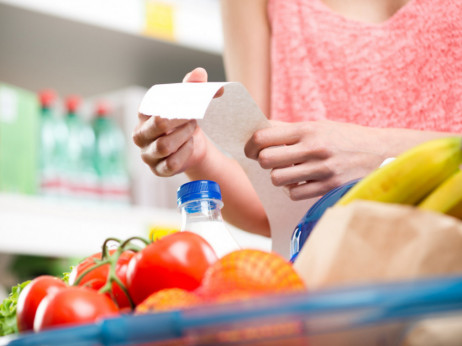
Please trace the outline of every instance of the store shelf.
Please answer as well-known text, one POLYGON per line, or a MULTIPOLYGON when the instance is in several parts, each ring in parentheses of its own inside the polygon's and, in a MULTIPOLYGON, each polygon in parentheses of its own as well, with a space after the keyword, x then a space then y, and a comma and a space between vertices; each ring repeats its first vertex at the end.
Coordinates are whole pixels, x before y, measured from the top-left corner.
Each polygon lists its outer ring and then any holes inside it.
POLYGON ((213 53, 221 54, 223 46, 219 0, 197 0, 193 2, 188 0, 68 0, 64 1, 48 0, 1 0, 0 2, 66 19, 138 35, 147 35, 174 42, 181 45, 213 53))
MULTIPOLYGON (((124 23, 116 30, 114 24, 117 18, 105 23, 101 18, 108 17, 104 13, 85 22, 81 19, 85 16, 77 10, 66 13, 75 13, 74 17, 60 13, 51 13, 50 6, 41 10, 30 5, 31 1, 12 1, 0 0, 0 81, 8 83, 33 91, 37 91, 46 87, 53 87, 62 95, 74 93, 87 97, 135 85, 147 88, 154 84, 176 82, 181 81, 184 75, 196 66, 206 67, 211 81, 223 81, 225 77, 220 48, 201 47, 199 42, 206 42, 198 29, 182 30, 191 33, 196 32, 195 36, 174 42, 170 42, 148 37, 139 32, 136 24, 124 23)), ((100 12, 97 5, 100 1, 96 1, 92 10, 96 13, 100 12)), ((61 7, 56 5, 62 2, 53 1, 57 9, 61 7)), ((217 30, 208 30, 211 34, 217 30)), ((128 17, 136 16, 128 13, 128 17)))
MULTIPOLYGON (((178 210, 147 207, 127 206, 104 206, 78 203, 74 201, 64 201, 48 200, 41 197, 0 193, 0 253, 26 254, 65 257, 74 256, 78 257, 85 256, 98 251, 106 238, 111 237, 126 239, 132 236, 142 236, 147 238, 150 226, 174 228, 180 228, 181 216, 178 210)), ((270 250, 272 244, 268 238, 250 234, 227 225, 231 232, 241 246, 270 250)))
POLYGON ((66 257, 71 256, 83 256, 99 251, 104 239, 111 237, 126 239, 132 236, 139 236, 148 237, 149 226, 180 227, 180 215, 177 210, 161 209, 121 206, 105 206, 85 204, 69 201, 59 201, 47 200, 39 197, 9 194, 0 194, 0 252, 7 253, 27 254, 66 257))

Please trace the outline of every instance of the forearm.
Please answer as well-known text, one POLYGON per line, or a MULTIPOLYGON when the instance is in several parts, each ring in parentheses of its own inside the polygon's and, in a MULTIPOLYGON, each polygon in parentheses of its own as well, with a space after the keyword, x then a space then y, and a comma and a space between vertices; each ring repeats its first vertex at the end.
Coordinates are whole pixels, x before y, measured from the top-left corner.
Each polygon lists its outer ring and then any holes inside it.
MULTIPOLYGON (((221 7, 224 41, 224 50, 223 54, 226 76, 229 81, 237 81, 242 83, 265 115, 269 116, 270 104, 270 30, 267 15, 267 0, 221 0, 221 7)), ((200 172, 192 171, 187 172, 190 178, 196 179, 200 177, 207 176, 219 183, 222 189, 224 202, 223 215, 226 220, 237 227, 248 231, 266 236, 270 235, 269 225, 267 217, 261 202, 247 176, 240 166, 236 161, 225 156, 213 146, 208 146, 214 148, 208 153, 200 172)))
POLYGON ((268 220, 264 209, 260 200, 247 176, 239 164, 233 159, 225 155, 221 152, 207 139, 207 151, 200 165, 189 169, 185 172, 191 180, 207 179, 215 181, 220 185, 224 206, 222 212, 224 219, 231 224, 236 227, 249 232, 266 236, 270 236, 270 232, 268 220))
POLYGON ((238 81, 242 83, 265 115, 270 117, 270 29, 267 14, 267 0, 221 0, 221 9, 224 39, 224 49, 223 56, 227 79, 231 81, 238 81))
POLYGON ((415 130, 411 129, 391 128, 376 129, 379 148, 380 147, 384 148, 383 156, 386 158, 389 157, 396 157, 401 153, 417 145, 430 140, 450 136, 462 136, 462 134, 457 133, 415 130))

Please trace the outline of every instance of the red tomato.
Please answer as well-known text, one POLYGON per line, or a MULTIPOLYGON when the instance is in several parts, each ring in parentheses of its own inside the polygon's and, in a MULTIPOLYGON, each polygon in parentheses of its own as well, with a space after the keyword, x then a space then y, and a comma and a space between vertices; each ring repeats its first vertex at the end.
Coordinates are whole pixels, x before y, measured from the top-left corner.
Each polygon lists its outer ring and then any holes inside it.
POLYGON ((50 295, 68 286, 63 281, 53 276, 45 275, 37 277, 30 282, 20 294, 17 301, 16 314, 18 329, 20 332, 25 331, 32 330, 34 325, 34 320, 37 308, 42 300, 48 295, 50 295))
MULTIPOLYGON (((85 286, 93 289, 98 290, 104 286, 108 277, 110 265, 109 264, 105 264, 94 269, 85 275, 79 283, 79 286, 85 286)), ((88 257, 78 264, 71 272, 69 279, 69 285, 73 285, 78 277, 84 272, 95 265, 95 260, 101 260, 102 254, 100 252, 88 257)), ((129 260, 132 258, 135 253, 131 251, 123 251, 117 262, 116 269, 116 275, 126 287, 126 274, 129 260)), ((119 285, 113 282, 111 291, 105 293, 116 302, 119 308, 129 308, 130 304, 129 300, 119 285)), ((113 249, 108 252, 111 255, 117 250, 113 249)))
POLYGON ((103 318, 118 315, 119 311, 115 303, 105 295, 101 294, 94 290, 84 287, 69 287, 60 290, 54 294, 46 296, 38 307, 34 324, 34 331, 40 331, 59 326, 73 325, 87 323, 92 323, 103 318))
POLYGON ((130 295, 136 305, 142 302, 151 294, 161 289, 168 288, 181 288, 187 290, 193 290, 199 287, 204 274, 208 267, 216 261, 217 257, 214 251, 208 242, 200 236, 191 232, 184 231, 168 235, 148 245, 134 256, 129 262, 127 274, 127 284, 130 295))

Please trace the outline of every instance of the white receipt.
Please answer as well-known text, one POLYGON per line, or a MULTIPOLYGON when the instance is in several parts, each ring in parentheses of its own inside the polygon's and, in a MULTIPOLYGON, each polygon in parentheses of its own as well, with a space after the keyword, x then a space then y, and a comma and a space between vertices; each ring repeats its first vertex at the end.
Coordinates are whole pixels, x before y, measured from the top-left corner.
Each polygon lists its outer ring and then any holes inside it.
POLYGON ((290 240, 294 229, 300 220, 312 204, 313 200, 297 201, 292 201, 284 192, 281 187, 275 187, 271 182, 269 170, 262 169, 256 161, 247 158, 244 153, 244 146, 251 136, 256 130, 271 126, 270 123, 242 84, 234 82, 211 82, 207 83, 190 83, 158 84, 150 88, 144 97, 138 110, 142 114, 172 119, 198 119, 198 123, 206 134, 219 148, 238 161, 248 176, 261 200, 269 219, 272 237, 272 249, 288 259, 290 251, 290 240), (220 97, 214 98, 215 93, 223 86, 224 94, 220 97))

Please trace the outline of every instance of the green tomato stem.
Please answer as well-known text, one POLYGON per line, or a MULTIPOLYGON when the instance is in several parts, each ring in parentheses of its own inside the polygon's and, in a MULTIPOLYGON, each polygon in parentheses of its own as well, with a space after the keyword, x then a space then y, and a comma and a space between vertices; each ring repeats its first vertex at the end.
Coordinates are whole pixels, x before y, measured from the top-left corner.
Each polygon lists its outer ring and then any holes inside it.
POLYGON ((118 243, 120 245, 121 242, 122 241, 117 238, 110 237, 106 239, 105 240, 102 246, 102 259, 106 259, 104 258, 108 257, 108 244, 110 241, 114 241, 118 243))
POLYGON ((133 240, 137 240, 141 241, 145 245, 149 245, 151 242, 148 240, 142 237, 136 236, 129 238, 122 243, 120 247, 124 249, 125 249, 125 246, 129 246, 127 245, 133 241, 133 240))
POLYGON ((95 269, 108 263, 109 263, 109 260, 100 260, 94 259, 95 265, 87 269, 79 275, 73 284, 73 286, 78 286, 79 284, 86 275, 95 269))
POLYGON ((132 243, 135 240, 141 241, 144 245, 148 245, 152 242, 141 237, 135 236, 123 241, 112 237, 106 239, 103 244, 101 254, 101 260, 97 259, 93 259, 95 265, 87 269, 81 274, 79 276, 74 283, 73 286, 78 286, 79 284, 86 275, 95 269, 104 265, 109 264, 109 270, 105 284, 97 291, 103 294, 109 292, 113 298, 114 301, 116 301, 113 296, 112 286, 114 282, 119 286, 126 296, 130 304, 132 311, 135 307, 135 304, 130 296, 127 288, 116 274, 116 269, 117 263, 123 251, 128 251, 139 252, 142 248, 132 243), (116 251, 111 255, 109 254, 108 243, 113 240, 119 244, 116 251))
MULTIPOLYGON (((105 285, 97 292, 104 293, 109 292, 112 296, 113 294, 112 286, 114 282, 119 286, 124 293, 128 300, 130 304, 132 311, 135 307, 135 304, 130 296, 127 288, 124 284, 119 278, 116 274, 116 267, 118 260, 121 255, 123 251, 128 251, 122 244, 112 255, 107 258, 107 261, 110 265, 110 267, 105 285)), ((113 300, 116 301, 114 298, 113 296, 113 300)))

